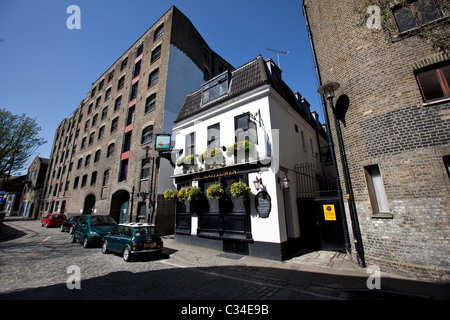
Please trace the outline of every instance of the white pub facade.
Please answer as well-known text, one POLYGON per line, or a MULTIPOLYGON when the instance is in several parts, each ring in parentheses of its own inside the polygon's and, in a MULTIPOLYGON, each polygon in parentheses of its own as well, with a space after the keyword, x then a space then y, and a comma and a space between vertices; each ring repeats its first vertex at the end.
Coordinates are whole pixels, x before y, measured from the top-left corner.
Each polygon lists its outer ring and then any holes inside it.
POLYGON ((327 146, 326 135, 315 113, 310 112, 308 103, 297 93, 293 93, 281 79, 281 71, 271 59, 265 60, 260 56, 231 72, 225 72, 203 84, 200 89, 188 95, 175 122, 172 135, 173 153, 177 155, 173 178, 174 186, 172 193, 178 195, 175 223, 175 237, 176 241, 232 252, 279 260, 285 259, 296 246, 301 237, 300 212, 297 204, 298 178, 295 168, 299 163, 321 163, 321 149, 327 146), (190 199, 181 198, 184 194, 181 190, 190 192, 190 199))

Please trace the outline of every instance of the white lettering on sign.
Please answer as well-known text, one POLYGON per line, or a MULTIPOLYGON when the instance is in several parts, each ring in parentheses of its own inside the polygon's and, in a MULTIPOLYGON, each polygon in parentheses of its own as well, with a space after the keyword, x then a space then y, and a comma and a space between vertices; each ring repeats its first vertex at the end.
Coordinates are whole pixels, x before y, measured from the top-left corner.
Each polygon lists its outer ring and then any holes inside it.
POLYGON ((368 29, 373 30, 377 30, 381 29, 381 18, 380 7, 376 5, 370 5, 367 9, 366 13, 370 15, 369 16, 366 22, 366 25, 368 29))

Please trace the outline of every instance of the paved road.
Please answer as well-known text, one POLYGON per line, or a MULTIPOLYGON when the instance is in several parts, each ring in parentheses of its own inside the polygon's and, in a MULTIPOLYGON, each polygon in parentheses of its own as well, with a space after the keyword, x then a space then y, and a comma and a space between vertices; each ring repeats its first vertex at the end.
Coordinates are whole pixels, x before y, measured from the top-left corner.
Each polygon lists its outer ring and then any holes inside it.
MULTIPOLYGON (((35 299, 72 299, 95 300, 100 299, 161 300, 253 300, 260 304, 268 300, 318 300, 377 299, 376 295, 358 294, 354 290, 362 290, 366 285, 367 274, 365 270, 350 270, 349 276, 311 272, 294 264, 277 263, 284 268, 274 268, 274 262, 229 254, 175 243, 171 237, 165 237, 165 253, 155 259, 143 259, 128 263, 115 254, 102 254, 100 248, 83 248, 81 244, 72 244, 68 233, 60 232, 58 228, 42 228, 39 221, 25 220, 10 220, 6 222, 8 228, 13 228, 19 231, 18 237, 0 243, 0 300, 35 299), (80 276, 80 282, 70 282, 77 275, 70 266, 75 266, 80 276), (80 288, 68 289, 68 282, 79 284, 80 288)), ((396 298, 396 295, 385 296, 381 298, 396 298)))
POLYGON ((60 232, 58 228, 42 228, 39 221, 9 221, 8 225, 22 232, 20 237, 0 243, 0 299, 173 299, 180 300, 203 299, 252 300, 283 299, 339 299, 340 293, 326 292, 311 292, 275 278, 252 275, 256 267, 235 267, 236 258, 232 255, 215 255, 211 259, 180 253, 166 244, 172 240, 166 238, 164 254, 156 258, 142 258, 127 264, 120 256, 113 254, 103 254, 99 248, 83 248, 81 244, 72 244, 68 233, 60 232), (70 266, 78 268, 80 276, 80 289, 69 290, 67 285, 76 275, 70 266))

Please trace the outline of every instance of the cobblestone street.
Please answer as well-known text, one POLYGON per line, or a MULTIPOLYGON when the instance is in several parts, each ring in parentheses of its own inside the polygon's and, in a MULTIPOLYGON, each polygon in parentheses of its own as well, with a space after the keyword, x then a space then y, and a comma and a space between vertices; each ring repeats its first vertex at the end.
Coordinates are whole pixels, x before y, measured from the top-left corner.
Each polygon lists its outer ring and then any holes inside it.
MULTIPOLYGON (((365 269, 340 268, 340 273, 318 273, 318 265, 308 267, 306 260, 302 263, 290 262, 277 262, 232 254, 179 244, 169 236, 164 237, 165 252, 157 258, 146 258, 127 263, 120 256, 113 254, 103 254, 100 248, 85 248, 79 243, 72 244, 68 233, 60 232, 59 228, 41 228, 40 221, 24 220, 10 220, 5 223, 7 228, 13 228, 19 233, 16 237, 0 243, 0 300, 33 299, 64 299, 109 300, 113 299, 146 300, 321 300, 376 299, 376 296, 357 293, 366 288, 367 273, 365 269), (68 269, 71 265, 80 269, 80 289, 69 289, 67 283, 72 274, 68 269)), ((384 281, 383 286, 395 283, 384 281)))

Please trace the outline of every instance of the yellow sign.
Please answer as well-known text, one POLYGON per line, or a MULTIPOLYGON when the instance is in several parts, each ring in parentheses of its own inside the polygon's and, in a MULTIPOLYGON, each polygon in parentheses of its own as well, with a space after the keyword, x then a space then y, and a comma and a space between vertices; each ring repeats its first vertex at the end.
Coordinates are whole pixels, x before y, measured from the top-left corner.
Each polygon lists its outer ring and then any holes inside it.
POLYGON ((336 221, 336 218, 335 209, 334 205, 330 204, 328 205, 323 205, 324 215, 326 221, 336 221))

